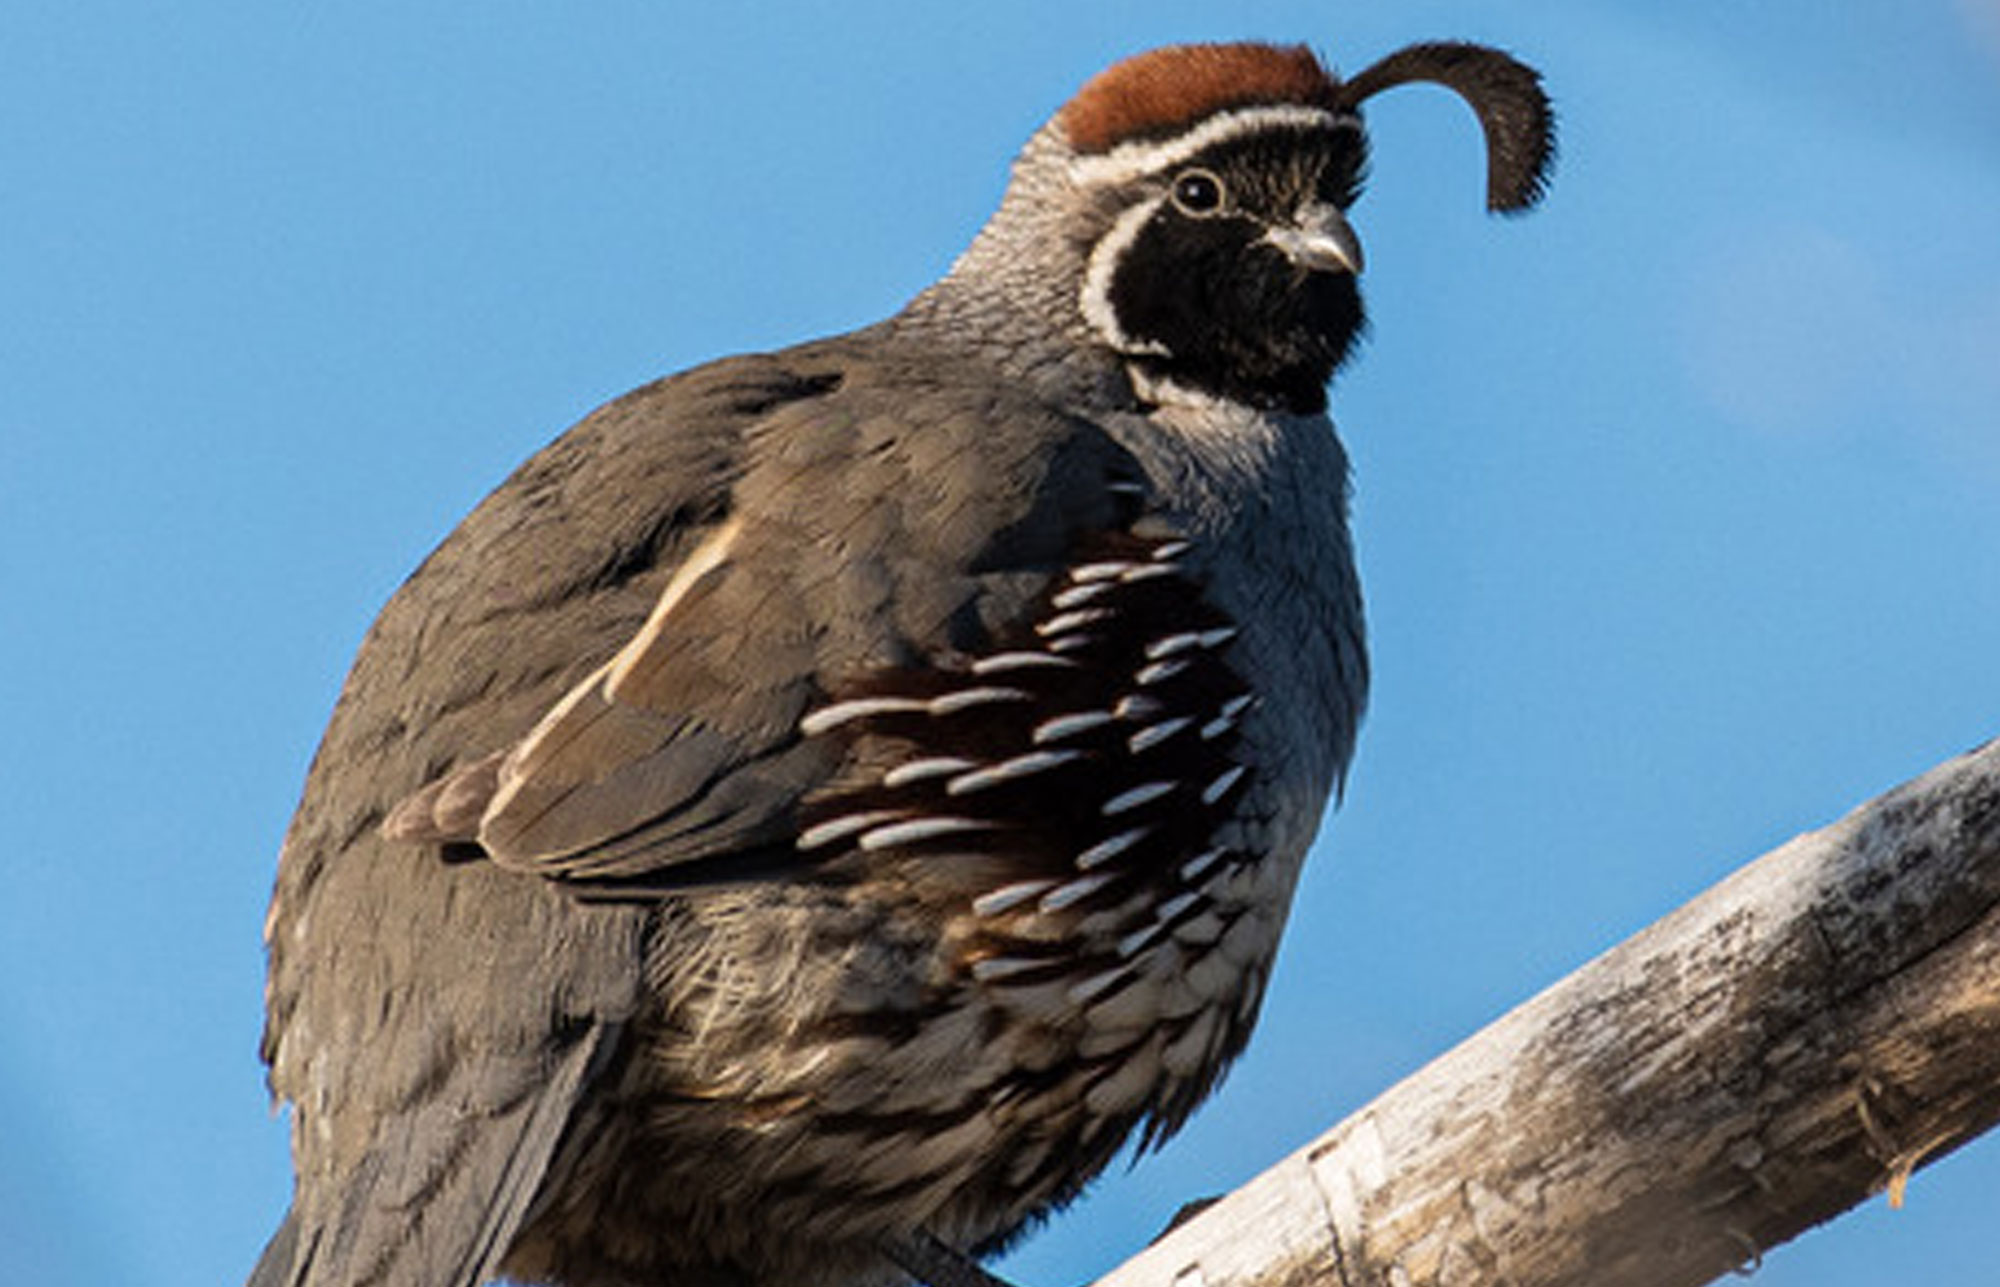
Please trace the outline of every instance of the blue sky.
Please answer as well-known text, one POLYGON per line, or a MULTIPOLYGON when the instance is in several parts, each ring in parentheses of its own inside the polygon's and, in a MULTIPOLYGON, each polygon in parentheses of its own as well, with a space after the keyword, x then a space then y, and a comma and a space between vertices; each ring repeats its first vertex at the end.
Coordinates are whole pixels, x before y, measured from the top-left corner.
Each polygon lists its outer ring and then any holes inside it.
MULTIPOLYGON (((1477 129, 1446 94, 1408 89, 1371 107, 1376 178, 1355 219, 1368 249, 1373 338, 1333 392, 1350 451, 1379 680, 1347 799, 1310 866, 1258 1040, 1222 1094, 1164 1154, 1113 1176, 1006 1264, 1026 1284, 1078 1283, 1140 1246, 1185 1199, 1230 1188, 1507 1008, 1776 843, 2000 730, 2000 8, 1988 0, 1765 0, 1484 2, 733 6, 694 15, 656 4, 158 4, 12 0, 0 14, 0 697, 10 735, 0 745, 0 1238, 12 1275, 50 1287, 235 1282, 284 1207, 289 1171, 257 1066, 263 908, 281 831, 347 661, 374 610, 427 549, 516 462, 597 403, 664 371, 870 322, 941 272, 996 202, 1013 149, 1092 71, 1124 52, 1191 37, 1303 38, 1349 69, 1416 38, 1499 42, 1544 67, 1564 120, 1563 159, 1546 209, 1523 221, 1482 217, 1477 129)), ((1901 1212, 1877 1203, 1765 1258, 1765 1285, 1990 1282, 2000 1142, 1986 1139, 1917 1177, 1901 1212)))

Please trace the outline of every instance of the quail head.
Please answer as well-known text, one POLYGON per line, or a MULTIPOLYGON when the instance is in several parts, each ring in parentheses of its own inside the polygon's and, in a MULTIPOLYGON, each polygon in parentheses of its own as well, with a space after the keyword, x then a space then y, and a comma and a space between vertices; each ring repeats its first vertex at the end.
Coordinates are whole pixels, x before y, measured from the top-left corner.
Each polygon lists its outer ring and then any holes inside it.
POLYGON ((1416 45, 1344 81, 1302 47, 1239 44, 1161 48, 1100 73, 1027 142, 1000 208, 948 274, 887 322, 776 353, 730 358, 648 385, 601 408, 522 466, 439 547, 385 607, 354 663, 285 842, 270 919, 267 1060, 293 1121, 294 1203, 252 1280, 261 1287, 467 1287, 495 1276, 573 1286, 879 1283, 986 1254, 1081 1189, 1131 1137, 1153 1144, 1175 1131, 1245 1044, 1302 859, 1349 760, 1366 690, 1362 613, 1346 520, 1347 462, 1325 413, 1325 385, 1362 330, 1361 246, 1348 220, 1367 158, 1361 104, 1382 88, 1425 79, 1459 91, 1485 127, 1490 207, 1516 211, 1536 200, 1550 155, 1550 116, 1535 73, 1497 51, 1463 44, 1416 45))

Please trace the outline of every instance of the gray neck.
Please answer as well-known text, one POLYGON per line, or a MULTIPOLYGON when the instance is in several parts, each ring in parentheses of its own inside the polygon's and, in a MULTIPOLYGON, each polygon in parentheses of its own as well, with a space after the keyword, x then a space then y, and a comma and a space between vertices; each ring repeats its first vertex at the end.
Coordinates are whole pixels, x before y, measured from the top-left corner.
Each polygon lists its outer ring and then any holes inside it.
POLYGON ((1082 316, 1079 303, 1088 254, 1112 216, 1088 219, 1089 198, 1067 178, 1068 147, 1047 126, 1033 137, 1016 160, 1004 201, 946 276, 920 294, 886 325, 891 333, 919 338, 929 347, 942 350, 967 349, 967 357, 995 365, 1030 388, 1047 390, 1067 403, 1113 410, 1130 408, 1135 402, 1124 363, 1093 334, 1082 316))

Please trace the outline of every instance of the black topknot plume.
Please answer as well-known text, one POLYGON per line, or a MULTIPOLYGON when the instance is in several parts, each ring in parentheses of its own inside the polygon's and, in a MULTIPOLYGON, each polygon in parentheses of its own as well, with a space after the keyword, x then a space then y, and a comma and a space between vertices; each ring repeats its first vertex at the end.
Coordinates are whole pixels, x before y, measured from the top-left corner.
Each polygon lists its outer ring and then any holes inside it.
POLYGON ((1538 72, 1496 49, 1460 41, 1416 44, 1389 55, 1343 84, 1340 103, 1351 110, 1381 90, 1412 82, 1431 82, 1450 88, 1467 101, 1480 120, 1488 148, 1487 209, 1498 213, 1521 213, 1534 205, 1542 196, 1555 153, 1554 115, 1538 72))

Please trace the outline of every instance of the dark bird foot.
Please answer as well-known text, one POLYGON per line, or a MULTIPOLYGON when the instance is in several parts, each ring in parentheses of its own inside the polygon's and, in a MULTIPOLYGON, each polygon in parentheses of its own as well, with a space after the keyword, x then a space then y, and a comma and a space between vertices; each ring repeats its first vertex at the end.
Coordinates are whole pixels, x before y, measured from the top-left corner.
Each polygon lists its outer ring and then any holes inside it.
POLYGON ((989 1272, 973 1260, 928 1233, 920 1231, 904 1239, 886 1242, 883 1249, 893 1262, 926 1287, 1014 1287, 1007 1280, 989 1272))
POLYGON ((1220 1200, 1221 1195, 1213 1195, 1188 1201, 1177 1211, 1167 1224, 1151 1241, 1148 1245, 1155 1245, 1187 1222, 1197 1216, 1220 1200))

